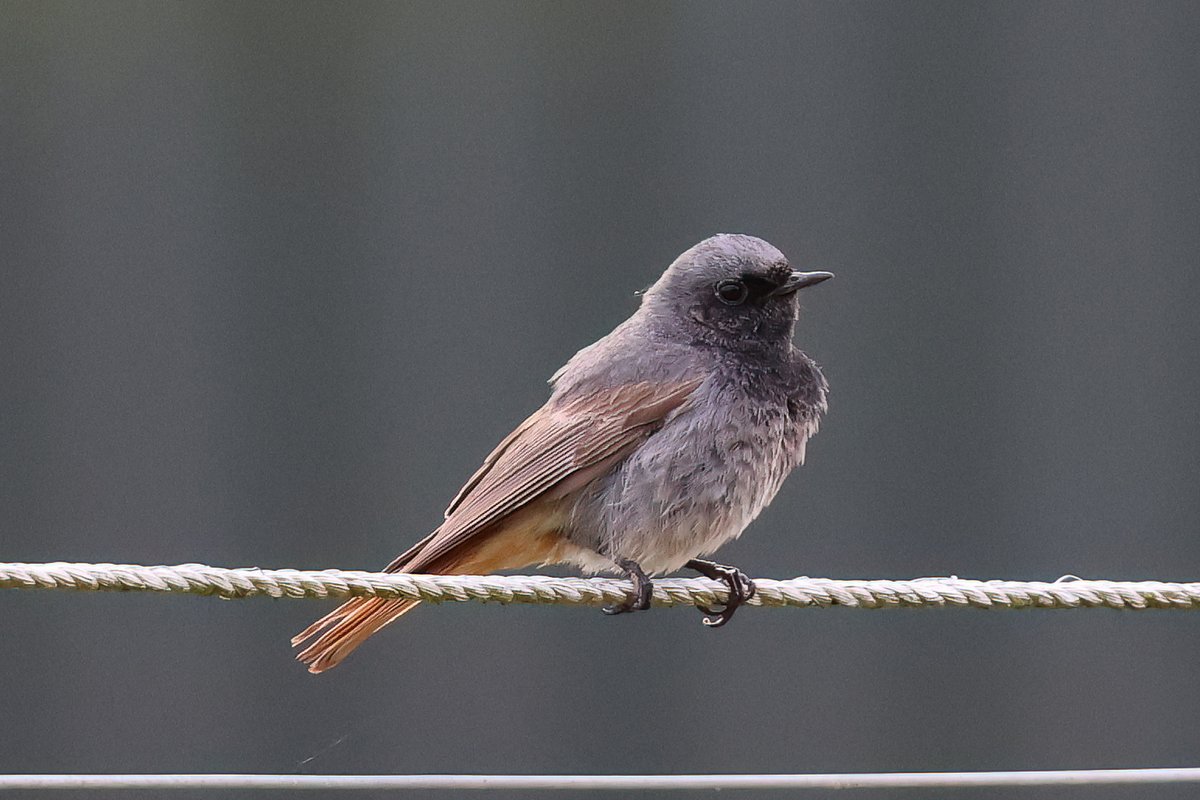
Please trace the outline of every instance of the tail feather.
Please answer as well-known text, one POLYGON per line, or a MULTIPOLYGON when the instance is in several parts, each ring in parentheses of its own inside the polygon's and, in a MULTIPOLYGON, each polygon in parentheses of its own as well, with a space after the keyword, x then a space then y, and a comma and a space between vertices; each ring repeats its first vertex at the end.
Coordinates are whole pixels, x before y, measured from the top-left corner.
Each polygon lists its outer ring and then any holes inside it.
MULTIPOLYGON (((490 529, 451 551, 430 560, 422 555, 423 548, 436 536, 436 531, 401 555, 386 568, 386 572, 420 572, 430 574, 485 574, 496 570, 522 567, 532 563, 553 563, 561 559, 562 540, 557 532, 559 520, 533 505, 506 518, 503 525, 490 529)), ((420 600, 359 597, 351 599, 314 623, 292 639, 292 645, 298 647, 312 640, 296 657, 315 675, 337 665, 370 636, 419 604, 420 600)))
POLYGON ((332 625, 363 604, 367 598, 354 598, 340 606, 332 612, 314 622, 300 633, 290 640, 293 647, 298 646, 315 635, 324 628, 332 625))
POLYGON ((370 636, 416 606, 421 601, 406 599, 360 598, 350 600, 328 615, 319 620, 292 639, 293 646, 299 646, 315 636, 315 640, 297 655, 297 659, 307 665, 309 672, 316 674, 336 666, 370 636))
MULTIPOLYGON (((420 601, 359 597, 344 603, 309 626, 291 640, 292 647, 298 647, 311 639, 317 638, 297 655, 297 659, 306 665, 311 673, 316 674, 334 667, 371 635, 417 605, 420 601)), ((385 568, 384 572, 402 572, 419 557, 422 548, 436 535, 435 531, 398 557, 385 568)))

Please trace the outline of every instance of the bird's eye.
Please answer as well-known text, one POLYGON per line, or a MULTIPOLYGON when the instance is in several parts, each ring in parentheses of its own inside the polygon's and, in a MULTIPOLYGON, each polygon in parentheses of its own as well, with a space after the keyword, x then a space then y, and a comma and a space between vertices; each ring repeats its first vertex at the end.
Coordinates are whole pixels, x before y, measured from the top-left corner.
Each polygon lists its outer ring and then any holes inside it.
POLYGON ((738 305, 745 301, 748 296, 749 291, 745 284, 739 280, 724 280, 716 284, 715 291, 717 297, 724 303, 728 305, 738 305))

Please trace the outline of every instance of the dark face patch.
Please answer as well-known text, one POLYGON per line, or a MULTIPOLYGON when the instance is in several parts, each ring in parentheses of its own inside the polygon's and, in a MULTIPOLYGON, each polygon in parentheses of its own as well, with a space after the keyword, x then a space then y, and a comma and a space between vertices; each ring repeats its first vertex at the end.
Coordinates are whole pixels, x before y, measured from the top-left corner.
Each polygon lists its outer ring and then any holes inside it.
POLYGON ((733 266, 729 276, 713 283, 697 297, 692 308, 691 317, 712 331, 726 346, 769 346, 790 341, 797 310, 797 299, 791 294, 777 295, 776 291, 790 279, 793 270, 785 262, 772 264, 765 269, 760 265, 745 264, 733 266))
POLYGON ((745 303, 762 303, 772 299, 773 294, 790 279, 792 272, 791 268, 785 261, 771 265, 766 269, 743 268, 738 275, 718 281, 714 286, 715 295, 727 305, 741 305, 745 303))

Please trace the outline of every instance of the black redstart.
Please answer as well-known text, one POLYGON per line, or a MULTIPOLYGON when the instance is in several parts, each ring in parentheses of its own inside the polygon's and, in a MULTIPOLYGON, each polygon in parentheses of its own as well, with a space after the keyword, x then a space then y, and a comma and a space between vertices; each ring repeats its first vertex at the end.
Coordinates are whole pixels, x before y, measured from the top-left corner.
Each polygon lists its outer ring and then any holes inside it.
MULTIPOLYGON (((754 591, 753 583, 738 569, 699 559, 739 535, 775 495, 787 475, 804 459, 805 446, 826 407, 827 385, 817 365, 791 343, 799 308, 796 291, 833 277, 829 272, 795 272, 781 252, 760 238, 723 233, 703 241, 680 255, 643 297, 639 310, 605 337, 580 351, 552 377, 550 400, 504 439, 452 500, 439 527, 392 562, 386 571, 445 574, 479 574, 537 564, 572 563, 588 571, 620 571, 633 580, 634 596, 608 613, 647 609, 652 587, 649 575, 688 568, 729 585, 729 599, 722 609, 706 609, 708 625, 723 625, 754 591)), ((317 637, 298 656, 314 674, 334 667, 367 638, 418 603, 412 600, 355 597, 292 639, 295 646, 317 637)))

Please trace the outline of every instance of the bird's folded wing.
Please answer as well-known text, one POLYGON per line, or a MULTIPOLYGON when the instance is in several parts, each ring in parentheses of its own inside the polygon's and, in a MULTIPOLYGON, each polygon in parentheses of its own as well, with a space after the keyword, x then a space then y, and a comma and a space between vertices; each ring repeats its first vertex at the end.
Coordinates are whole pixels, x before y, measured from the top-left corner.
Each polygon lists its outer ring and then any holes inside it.
POLYGON ((613 459, 641 443, 663 424, 668 415, 680 408, 702 380, 696 379, 666 384, 643 382, 596 391, 564 403, 548 404, 529 417, 492 452, 447 508, 445 521, 434 533, 395 561, 389 568, 417 572, 466 542, 496 522, 568 480, 573 488, 584 485, 613 467, 613 459))

